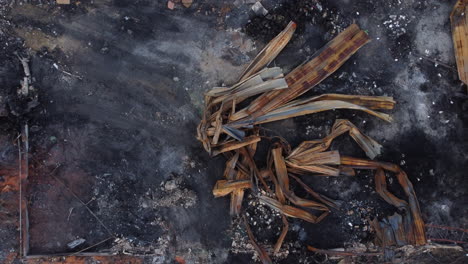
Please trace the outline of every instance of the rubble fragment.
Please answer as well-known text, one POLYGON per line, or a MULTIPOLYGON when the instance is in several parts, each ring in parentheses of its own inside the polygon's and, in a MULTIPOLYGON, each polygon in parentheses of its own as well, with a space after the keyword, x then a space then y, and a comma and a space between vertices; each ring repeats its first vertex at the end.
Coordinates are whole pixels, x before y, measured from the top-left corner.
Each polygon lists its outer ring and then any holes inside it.
POLYGON ((175 7, 175 3, 173 1, 169 0, 167 3, 167 5, 168 9, 173 10, 175 7))
POLYGON ((67 244, 68 248, 72 249, 77 247, 85 242, 86 240, 82 238, 78 238, 80 239, 77 239, 67 244))
POLYGON ((192 5, 193 1, 194 0, 182 0, 182 5, 183 3, 184 7, 188 8, 192 5))
POLYGON ((265 9, 261 3, 262 2, 257 1, 251 8, 253 12, 257 15, 262 15, 264 16, 268 14, 268 10, 265 9))

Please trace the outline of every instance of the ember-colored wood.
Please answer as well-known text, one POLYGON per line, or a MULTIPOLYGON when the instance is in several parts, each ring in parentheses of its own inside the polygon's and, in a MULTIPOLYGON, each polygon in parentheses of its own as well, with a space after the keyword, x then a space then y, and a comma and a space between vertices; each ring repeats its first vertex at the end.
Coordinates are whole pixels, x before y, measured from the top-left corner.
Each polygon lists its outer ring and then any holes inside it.
POLYGON ((468 20, 467 16, 468 8, 468 0, 458 0, 450 16, 452 32, 454 47, 455 52, 459 78, 463 83, 468 84, 468 20))

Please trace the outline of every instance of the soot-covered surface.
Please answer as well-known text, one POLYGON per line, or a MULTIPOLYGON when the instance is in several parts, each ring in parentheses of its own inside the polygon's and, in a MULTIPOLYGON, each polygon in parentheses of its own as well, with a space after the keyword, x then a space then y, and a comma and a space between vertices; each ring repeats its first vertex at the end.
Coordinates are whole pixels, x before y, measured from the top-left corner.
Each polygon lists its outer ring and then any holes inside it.
MULTIPOLYGON (((373 39, 328 79, 308 94, 338 93, 393 96, 398 103, 392 114, 395 121, 389 124, 358 112, 336 111, 286 120, 265 126, 295 146, 302 141, 326 136, 336 118, 348 118, 384 146, 384 153, 377 159, 397 163, 407 172, 419 198, 424 219, 431 224, 466 227, 466 184, 463 173, 468 170, 467 114, 468 106, 465 89, 457 79, 448 16, 455 1, 377 1, 373 0, 293 1, 261 1, 271 13, 265 17, 255 17, 246 1, 197 1, 188 9, 177 5, 175 10, 169 10, 165 1, 99 0, 59 7, 48 1, 17 4, 4 8, 2 22, 8 21, 2 34, 4 66, 0 70, 3 98, 11 98, 23 72, 12 52, 28 50, 32 55, 31 67, 42 105, 20 118, 9 115, 3 119, 5 142, 12 142, 16 126, 27 120, 30 126, 31 170, 28 192, 30 211, 31 254, 74 252, 115 236, 89 251, 122 251, 133 254, 151 254, 148 263, 171 263, 176 256, 181 256, 189 263, 234 263, 252 261, 252 249, 248 244, 242 224, 229 216, 228 199, 213 199, 211 192, 214 182, 221 177, 224 164, 223 158, 210 159, 195 139, 195 128, 201 114, 203 93, 212 86, 232 83, 252 57, 293 18, 299 25, 296 35, 274 63, 288 70, 309 59, 313 53, 355 20, 373 39), (79 238, 87 240, 73 250, 66 245, 79 238), (449 66, 435 64, 433 59, 449 66)), ((306 251, 303 246, 310 244, 324 249, 371 241, 367 217, 386 216, 396 211, 375 194, 372 174, 363 172, 352 178, 303 178, 315 190, 342 201, 342 208, 332 212, 321 224, 314 225, 291 219, 291 230, 276 261, 286 263, 297 262, 312 263, 320 258, 306 251)), ((262 244, 274 244, 281 225, 280 217, 254 201, 245 204, 254 233, 262 244)), ((348 155, 363 156, 353 141, 342 137, 331 146, 348 155)), ((0 238, 1 257, 18 248, 8 239, 15 236, 14 228, 1 226, 7 236, 0 238)), ((14 165, 14 146, 2 142, 2 163, 14 165)), ((428 237, 458 239, 457 234, 428 231, 428 237)), ((389 180, 389 189, 398 195, 403 195, 396 180, 389 180)), ((308 197, 297 188, 297 195, 308 197)))

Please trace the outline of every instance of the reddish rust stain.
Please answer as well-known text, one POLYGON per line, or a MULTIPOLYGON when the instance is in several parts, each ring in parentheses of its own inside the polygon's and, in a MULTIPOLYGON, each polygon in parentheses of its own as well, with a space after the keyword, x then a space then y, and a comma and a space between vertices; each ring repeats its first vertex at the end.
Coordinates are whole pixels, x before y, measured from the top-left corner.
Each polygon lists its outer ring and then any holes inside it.
POLYGON ((5 176, 4 175, 2 183, 1 181, 0 184, 0 192, 4 192, 17 191, 19 188, 18 180, 18 176, 16 175, 10 175, 12 174, 5 176))
POLYGON ((19 190, 19 184, 18 177, 19 173, 18 171, 18 167, 9 167, 5 166, 1 168, 0 169, 0 175, 3 175, 2 179, 0 182, 0 192, 4 192, 17 191, 19 190))
POLYGON ((175 260, 178 264, 185 264, 186 263, 185 259, 179 256, 177 256, 176 255, 175 260))
POLYGON ((10 253, 10 255, 9 253, 3 261, 5 261, 2 263, 7 264, 12 264, 15 260, 17 256, 17 253, 10 253))

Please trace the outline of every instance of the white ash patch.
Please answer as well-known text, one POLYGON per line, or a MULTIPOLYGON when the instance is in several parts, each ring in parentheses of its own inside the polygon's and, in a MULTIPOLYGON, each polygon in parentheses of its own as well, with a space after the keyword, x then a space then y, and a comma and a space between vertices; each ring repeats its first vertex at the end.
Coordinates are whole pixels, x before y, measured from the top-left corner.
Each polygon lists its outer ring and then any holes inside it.
POLYGON ((443 25, 448 22, 447 19, 447 15, 452 11, 447 8, 450 7, 445 5, 440 8, 433 10, 428 14, 421 18, 416 27, 416 35, 414 43, 415 43, 416 49, 419 54, 433 58, 449 64, 454 64, 453 45, 451 34, 443 25))
POLYGON ((388 16, 388 17, 384 22, 383 20, 382 26, 386 28, 390 31, 392 36, 397 37, 406 33, 407 31, 406 27, 407 28, 408 26, 412 21, 411 17, 407 15, 401 14, 395 15, 397 14, 393 14, 388 16))
POLYGON ((114 253, 118 252, 127 255, 137 255, 154 256, 154 259, 158 261, 152 263, 167 263, 164 261, 167 261, 165 257, 168 253, 171 239, 170 235, 166 233, 158 238, 157 243, 146 246, 138 246, 132 238, 116 238, 114 241, 114 245, 109 251, 114 253))
POLYGON ((154 208, 154 209, 162 207, 179 207, 188 208, 192 207, 197 203, 198 199, 197 195, 194 191, 184 187, 183 186, 182 177, 178 177, 173 179, 162 182, 160 187, 160 191, 149 190, 146 194, 146 196, 141 199, 140 203, 141 207, 146 208, 154 208))
POLYGON ((179 174, 184 172, 185 167, 184 166, 184 162, 182 157, 184 157, 186 152, 185 148, 180 146, 163 146, 161 153, 161 157, 159 163, 159 168, 158 173, 166 177, 171 173, 175 173, 179 174))
MULTIPOLYGON (((398 101, 393 116, 394 122, 390 125, 386 126, 384 130, 378 129, 374 129, 368 132, 369 135, 378 139, 391 139, 400 136, 405 133, 414 129, 418 128, 425 132, 428 136, 435 138, 443 137, 447 135, 452 121, 458 118, 457 115, 449 116, 440 110, 440 106, 435 103, 434 91, 423 91, 419 88, 423 85, 430 85, 430 81, 424 73, 417 68, 412 67, 403 69, 394 80, 395 90, 399 95, 395 98, 408 98, 408 101, 398 101)), ((436 89, 435 87, 430 89, 436 89)))
POLYGON ((323 126, 315 126, 309 125, 307 126, 306 127, 306 135, 309 136, 313 136, 317 138, 323 138, 325 134, 325 127, 323 126))

